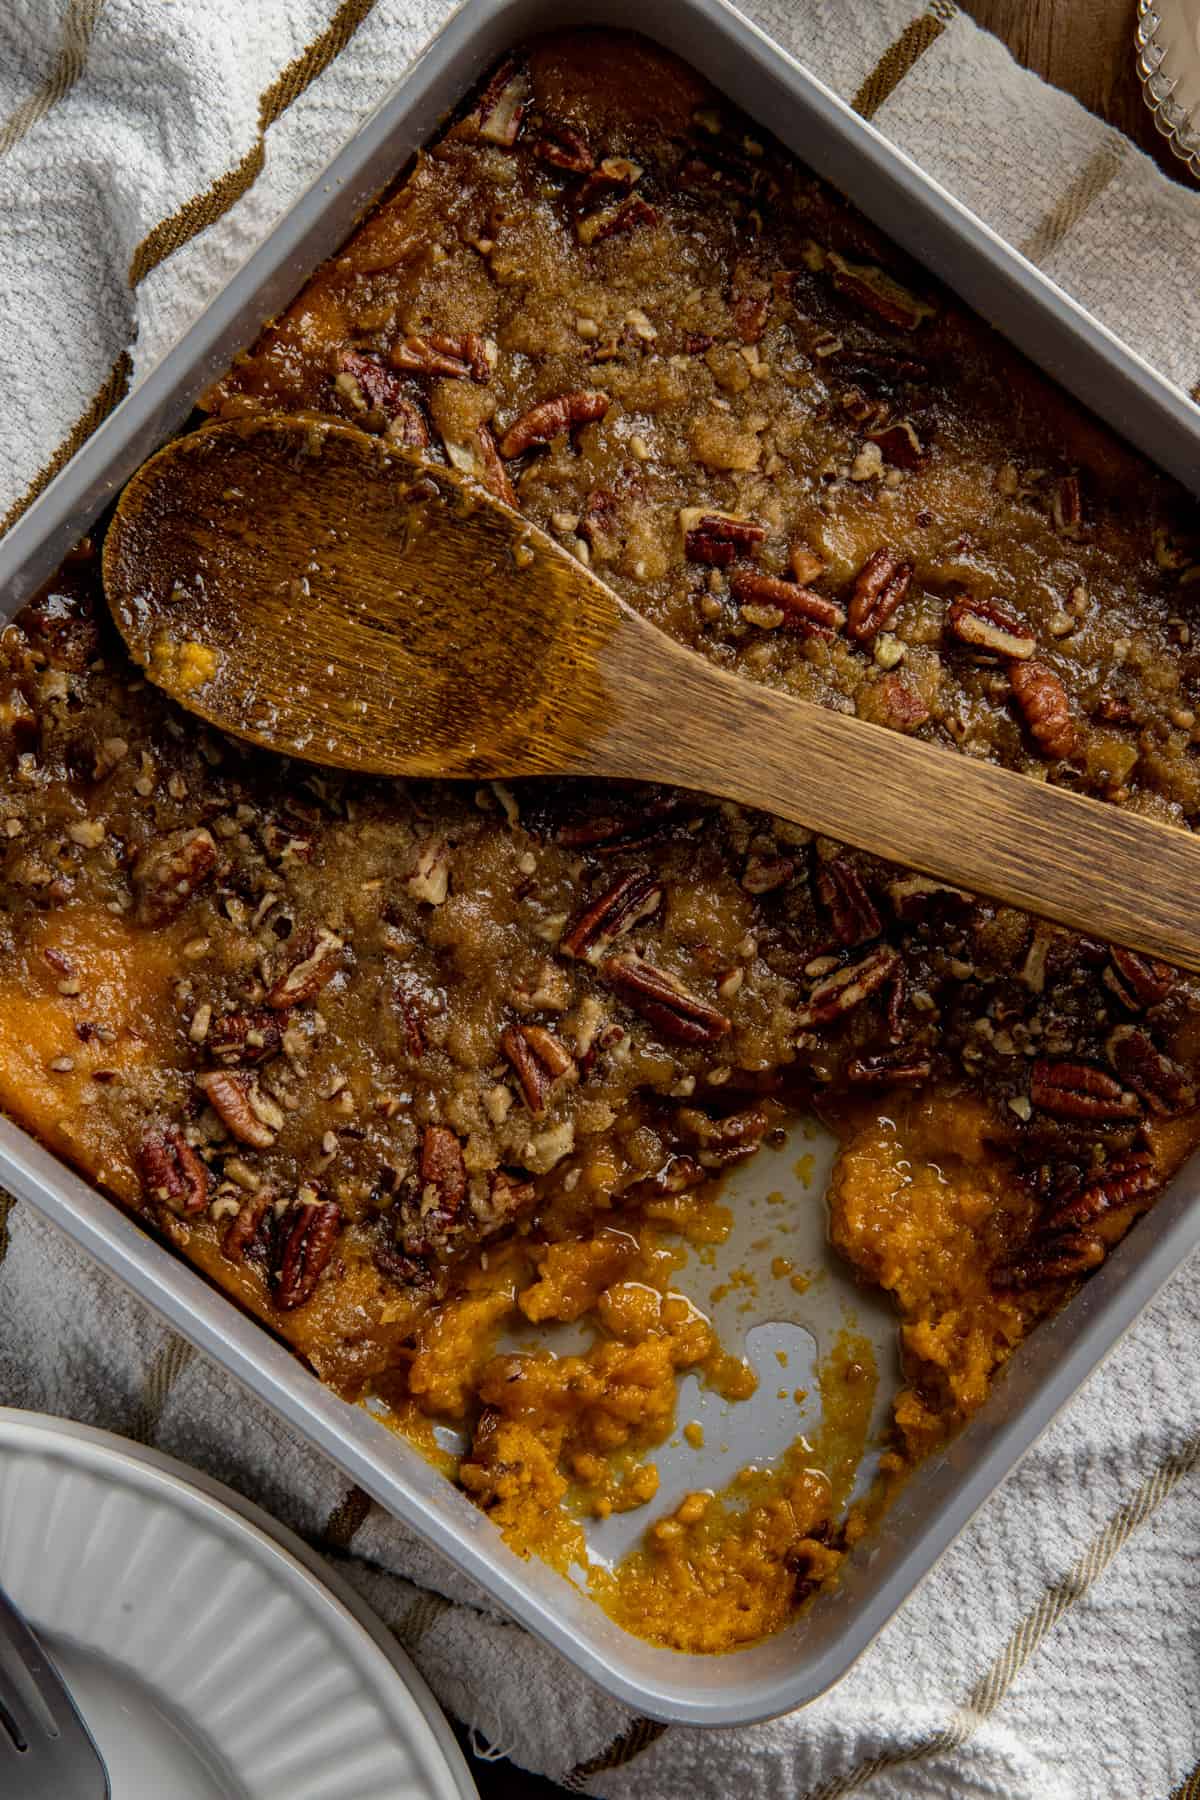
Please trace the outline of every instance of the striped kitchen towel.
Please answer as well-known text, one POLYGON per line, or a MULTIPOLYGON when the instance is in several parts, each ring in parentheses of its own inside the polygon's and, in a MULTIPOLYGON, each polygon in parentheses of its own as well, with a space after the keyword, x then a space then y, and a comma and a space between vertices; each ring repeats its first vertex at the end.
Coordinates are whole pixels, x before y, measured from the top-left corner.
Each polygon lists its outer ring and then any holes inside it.
MULTIPOLYGON (((1200 1559, 1196 1554, 1200 1451, 1200 1262, 1183 1270, 838 1688, 803 1712, 756 1728, 705 1733, 655 1724, 616 1704, 518 1628, 269 1413, 99 1272, 29 1208, 0 1200, 0 1402, 67 1414, 145 1439, 231 1482, 323 1547, 392 1624, 446 1705, 496 1748, 574 1791, 625 1800, 828 1800, 859 1793, 882 1800, 987 1796, 1015 1800, 1200 1800, 1200 1559)), ((450 8, 445 0, 6 0, 0 11, 0 348, 6 428, 0 435, 0 522, 10 524, 195 316, 391 85, 450 8)), ((1120 135, 1026 73, 945 0, 747 0, 753 18, 1185 392, 1200 378, 1200 196, 1165 177, 1120 135)))

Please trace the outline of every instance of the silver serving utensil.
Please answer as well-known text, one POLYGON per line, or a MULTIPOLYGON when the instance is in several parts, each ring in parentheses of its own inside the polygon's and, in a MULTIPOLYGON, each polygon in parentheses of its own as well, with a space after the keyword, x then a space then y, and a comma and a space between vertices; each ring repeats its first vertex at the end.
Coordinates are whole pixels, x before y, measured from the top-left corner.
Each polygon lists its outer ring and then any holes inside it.
POLYGON ((0 1586, 0 1793, 15 1800, 110 1800, 110 1785, 104 1762, 59 1673, 14 1605, 0 1586))

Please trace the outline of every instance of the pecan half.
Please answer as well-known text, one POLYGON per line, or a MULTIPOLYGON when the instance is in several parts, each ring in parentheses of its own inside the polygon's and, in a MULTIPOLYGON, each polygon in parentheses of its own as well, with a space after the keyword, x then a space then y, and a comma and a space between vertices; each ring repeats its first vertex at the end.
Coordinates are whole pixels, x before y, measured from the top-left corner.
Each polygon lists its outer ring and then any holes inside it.
POLYGON ((160 1132, 151 1132, 144 1139, 136 1156, 144 1200, 163 1206, 172 1213, 182 1217, 195 1216, 206 1208, 209 1191, 209 1170, 178 1128, 172 1127, 160 1132))
POLYGON ((333 1201, 321 1201, 315 1188, 307 1186, 300 1189, 297 1199, 279 1221, 277 1232, 278 1264, 272 1285, 275 1305, 281 1311, 293 1310, 310 1299, 322 1274, 329 1262, 342 1228, 341 1208, 333 1201))
POLYGON ((802 1029, 828 1023, 854 1009, 885 984, 894 973, 899 961, 896 951, 885 945, 881 945, 859 960, 845 965, 818 981, 796 1013, 796 1023, 802 1029))
POLYGON ((504 147, 511 146, 517 140, 528 102, 529 84, 527 72, 511 56, 502 62, 483 91, 475 113, 477 133, 481 138, 504 147))
POLYGON ((1078 1231, 1093 1225, 1102 1217, 1154 1192, 1159 1184, 1159 1175, 1153 1156, 1145 1149, 1128 1151, 1116 1156, 1057 1207, 1039 1226, 1037 1236, 1040 1240, 1062 1232, 1078 1231))
POLYGON ((843 610, 833 602, 796 582, 750 571, 738 571, 730 579, 731 594, 739 604, 778 606, 783 611, 785 624, 799 629, 807 635, 823 634, 841 627, 845 622, 846 616, 843 610))
POLYGON ((549 1095, 555 1081, 577 1069, 574 1058, 554 1033, 538 1025, 508 1026, 501 1035, 501 1049, 515 1071, 527 1109, 535 1119, 544 1116, 549 1095))
POLYGON ((1007 659, 1026 660, 1034 655, 1036 640, 1021 624, 994 601, 982 600, 968 594, 956 599, 949 607, 946 617, 947 627, 959 641, 969 646, 1007 659))
POLYGON ((130 875, 135 897, 135 916, 140 924, 158 925, 168 922, 180 912, 198 889, 211 875, 217 863, 217 847, 212 835, 204 827, 183 827, 152 843, 136 860, 130 875))
POLYGON ((1185 1069, 1159 1049, 1147 1032, 1133 1025, 1120 1025, 1110 1033, 1106 1043, 1106 1051, 1120 1077, 1141 1097, 1152 1112, 1163 1117, 1177 1116, 1191 1109, 1196 1103, 1196 1090, 1185 1069))
POLYGON ((328 930, 320 929, 310 949, 274 982, 266 996, 266 1005, 275 1010, 285 1010, 311 1001, 337 974, 341 965, 342 940, 328 930))
POLYGON ((581 910, 569 924, 557 946, 562 954, 598 963, 617 937, 625 935, 637 924, 657 913, 663 903, 664 889, 649 870, 634 870, 623 875, 610 885, 600 897, 581 910))
POLYGON ((1071 1061, 1051 1061, 1040 1059, 1032 1064, 1029 1097, 1035 1107, 1058 1118, 1086 1121, 1125 1119, 1140 1117, 1141 1107, 1136 1095, 1124 1089, 1114 1077, 1090 1064, 1071 1061))
POLYGON ((585 174, 594 168, 595 160, 585 134, 574 126, 562 121, 544 122, 541 134, 530 146, 533 155, 555 168, 578 174, 585 174))
POLYGON ((728 567, 737 557, 748 554, 766 537, 766 528, 754 522, 719 514, 701 514, 693 525, 685 527, 684 539, 686 560, 717 567, 728 567))
POLYGON ((731 1020, 685 987, 676 977, 633 954, 606 958, 600 966, 601 976, 631 1007, 673 1042, 692 1045, 712 1043, 727 1035, 732 1028, 731 1020))
POLYGON ((848 633, 858 643, 865 643, 887 624, 906 597, 912 576, 912 565, 900 559, 886 545, 874 551, 857 574, 848 610, 848 633))
POLYGON ((836 252, 829 251, 825 258, 835 288, 847 298, 874 314, 888 324, 905 331, 914 331, 923 320, 934 315, 935 307, 917 297, 878 266, 851 263, 836 252))
POLYGON ((1057 675, 1044 664, 1036 661, 1017 662, 1009 664, 1010 684, 1030 734, 1043 754, 1053 761, 1071 757, 1077 746, 1077 735, 1065 690, 1057 675))
POLYGON ((260 1007, 240 1012, 230 1012, 213 1018, 204 1042, 212 1060, 226 1067, 261 1063, 279 1052, 282 1035, 281 1026, 274 1012, 260 1007))
POLYGON ((480 383, 488 383, 492 371, 485 340, 479 333, 470 332, 460 335, 448 335, 439 333, 408 334, 389 351, 389 359, 394 368, 423 374, 472 379, 480 383))
POLYGON ((908 1049, 887 1053, 879 1053, 850 1059, 845 1068, 846 1077, 852 1084, 878 1086, 919 1084, 929 1078, 932 1068, 931 1058, 908 1049))
POLYGON ((926 462, 928 454, 909 419, 902 419, 868 432, 868 439, 878 445, 885 463, 909 471, 917 470, 926 462))
POLYGON ((830 914, 835 934, 840 944, 847 948, 853 948, 879 936, 882 930, 880 917, 856 869, 844 859, 838 858, 821 865, 817 874, 816 883, 818 895, 830 914))
POLYGON ((1175 971, 1171 966, 1154 958, 1122 947, 1112 946, 1109 950, 1109 962, 1103 974, 1103 980, 1127 1010, 1137 1012, 1150 1008, 1164 1000, 1174 983, 1175 971))
POLYGON ((521 455, 535 445, 549 443, 556 437, 604 417, 609 407, 609 396, 599 391, 580 390, 556 396, 536 404, 519 417, 505 432, 498 445, 500 456, 511 459, 521 455))
POLYGON ((262 1092, 253 1076, 223 1070, 205 1072, 195 1077, 195 1083, 228 1130, 239 1141, 259 1150, 272 1147, 284 1122, 284 1114, 275 1101, 262 1092))
POLYGON ((1093 1233, 1065 1233, 1043 1240, 1036 1240, 993 1272, 993 1283, 1002 1292, 1050 1285, 1086 1274, 1103 1262, 1107 1253, 1103 1240, 1093 1233))
POLYGON ((271 1256, 274 1234, 274 1192, 264 1186, 244 1201, 239 1211, 231 1220, 223 1236, 221 1247, 226 1258, 233 1262, 266 1260, 271 1256))

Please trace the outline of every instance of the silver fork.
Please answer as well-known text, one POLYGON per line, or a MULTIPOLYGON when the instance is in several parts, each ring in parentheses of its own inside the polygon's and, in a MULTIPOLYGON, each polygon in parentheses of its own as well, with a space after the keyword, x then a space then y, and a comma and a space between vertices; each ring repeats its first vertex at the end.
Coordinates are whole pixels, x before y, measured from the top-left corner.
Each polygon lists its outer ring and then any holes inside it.
POLYGON ((15 1800, 110 1800, 110 1785, 104 1762, 60 1675, 11 1600, 0 1586, 0 1793, 15 1800))

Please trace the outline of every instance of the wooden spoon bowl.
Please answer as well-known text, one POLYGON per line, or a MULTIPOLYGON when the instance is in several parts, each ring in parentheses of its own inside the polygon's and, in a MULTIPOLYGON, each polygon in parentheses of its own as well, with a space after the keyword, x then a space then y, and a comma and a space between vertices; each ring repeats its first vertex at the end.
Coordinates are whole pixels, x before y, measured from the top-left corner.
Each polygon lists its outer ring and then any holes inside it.
POLYGON ((1189 833, 785 695, 728 673, 667 638, 536 527, 453 470, 426 464, 352 428, 316 419, 266 416, 219 423, 170 443, 127 484, 105 540, 103 569, 108 601, 135 660, 180 703, 223 729, 276 751, 369 774, 485 778, 557 773, 652 779, 693 788, 764 809, 939 878, 1200 970, 1200 843, 1189 833))

